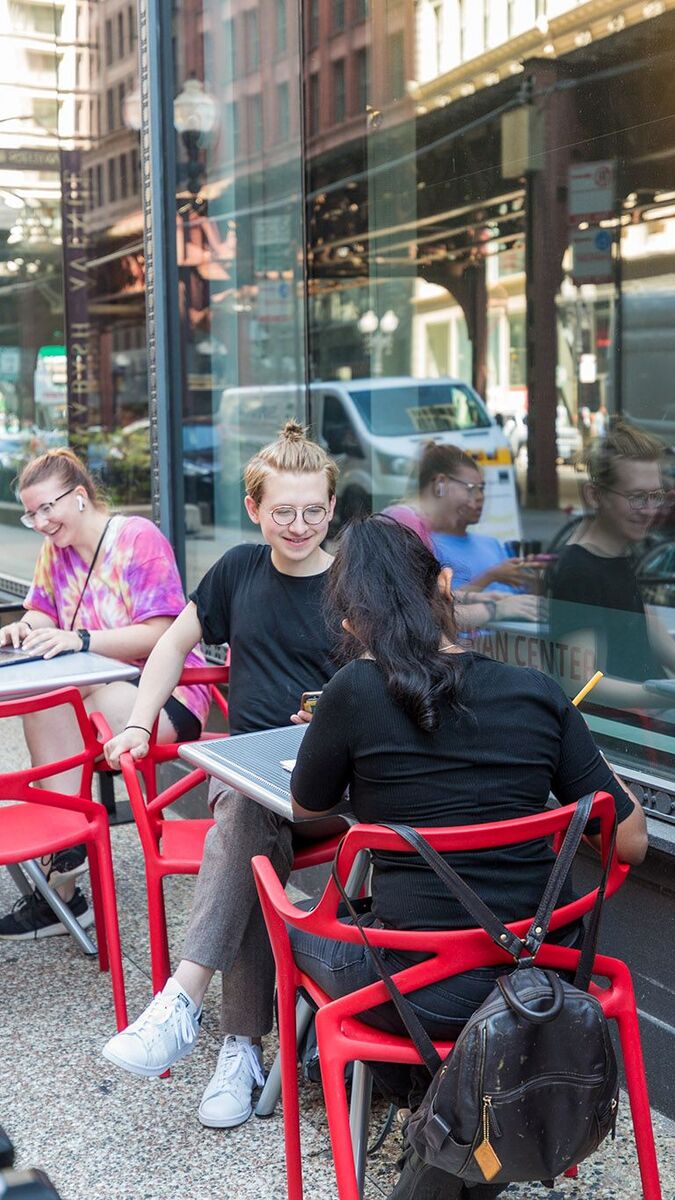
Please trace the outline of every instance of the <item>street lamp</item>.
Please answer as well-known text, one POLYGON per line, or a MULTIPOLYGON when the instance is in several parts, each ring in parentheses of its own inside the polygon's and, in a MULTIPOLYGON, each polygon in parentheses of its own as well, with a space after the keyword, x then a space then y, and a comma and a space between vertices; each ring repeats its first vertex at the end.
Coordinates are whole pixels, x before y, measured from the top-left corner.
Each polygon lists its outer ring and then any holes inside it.
MULTIPOLYGON (((187 154, 186 172, 188 188, 191 194, 193 207, 200 207, 196 201, 202 181, 203 170, 199 160, 199 151, 205 137, 214 131, 217 123, 217 104, 214 98, 207 92, 199 78, 189 78, 181 91, 175 98, 173 105, 173 121, 175 129, 180 135, 187 154)), ((140 89, 136 88, 124 98, 124 119, 127 126, 136 131, 140 131, 142 123, 141 97, 140 89)))
POLYGON ((393 310, 389 309, 380 317, 370 308, 359 319, 357 323, 358 328, 366 340, 368 351, 372 359, 372 375, 377 376, 382 375, 383 359, 384 353, 390 351, 394 335, 399 325, 399 319, 393 310))

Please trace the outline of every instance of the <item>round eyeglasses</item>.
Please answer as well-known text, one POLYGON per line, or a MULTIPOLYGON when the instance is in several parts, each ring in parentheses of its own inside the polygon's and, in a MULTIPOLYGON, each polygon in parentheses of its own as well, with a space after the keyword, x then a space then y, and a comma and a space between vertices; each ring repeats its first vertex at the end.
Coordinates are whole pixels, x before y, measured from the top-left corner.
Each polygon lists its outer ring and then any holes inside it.
POLYGON ((649 507, 659 507, 664 503, 666 496, 666 492, 662 489, 657 489, 647 492, 643 492, 627 493, 611 488, 605 486, 603 490, 619 495, 627 501, 629 508, 633 511, 638 511, 643 510, 649 507))
POLYGON ((486 486, 484 482, 476 483, 470 483, 448 474, 445 478, 458 483, 466 489, 470 498, 472 499, 476 496, 483 497, 485 494, 486 486))
POLYGON ((303 508, 299 508, 291 506, 280 506, 271 510, 270 514, 275 523, 282 527, 290 526, 300 514, 304 523, 310 526, 320 526, 328 515, 328 509, 321 505, 310 505, 303 508))
POLYGON ((29 529, 34 530, 36 526, 36 518, 39 517, 43 520, 50 520, 54 506, 63 498, 75 490, 76 485, 73 486, 62 493, 51 501, 43 503, 34 511, 27 511, 21 514, 19 519, 24 526, 29 529))

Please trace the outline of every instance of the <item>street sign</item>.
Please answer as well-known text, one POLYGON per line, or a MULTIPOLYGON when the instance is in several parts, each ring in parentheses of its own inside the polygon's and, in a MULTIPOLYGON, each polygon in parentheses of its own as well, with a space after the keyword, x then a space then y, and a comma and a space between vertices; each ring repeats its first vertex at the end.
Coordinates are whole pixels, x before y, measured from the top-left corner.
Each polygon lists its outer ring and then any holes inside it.
POLYGON ((261 323, 269 323, 288 322, 293 319, 293 308, 294 294, 292 284, 283 280, 279 281, 261 280, 257 286, 256 319, 261 323))
POLYGON ((58 149, 28 148, 0 148, 0 170, 13 169, 13 170, 60 171, 60 154, 58 149))
POLYGON ((573 229, 569 238, 572 251, 572 267, 571 274, 573 282, 578 285, 589 283, 599 284, 612 282, 614 275, 612 252, 613 236, 611 231, 595 227, 584 230, 573 229))
POLYGON ((614 215, 616 203, 616 164, 614 160, 602 160, 570 165, 568 177, 568 213, 571 224, 583 221, 596 222, 614 215))

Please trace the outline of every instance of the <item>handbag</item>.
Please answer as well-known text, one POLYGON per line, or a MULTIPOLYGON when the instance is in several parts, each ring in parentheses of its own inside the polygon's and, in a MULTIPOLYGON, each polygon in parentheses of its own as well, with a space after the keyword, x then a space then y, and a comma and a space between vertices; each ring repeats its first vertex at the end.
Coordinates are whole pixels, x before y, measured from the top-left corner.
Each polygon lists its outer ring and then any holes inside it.
MULTIPOLYGON (((469 1019, 443 1063, 411 1005, 396 986, 377 948, 370 944, 355 910, 351 912, 377 971, 433 1080, 423 1099, 407 1123, 406 1139, 425 1162, 464 1180, 467 1184, 551 1181, 592 1154, 615 1126, 619 1093, 617 1065, 604 1012, 597 999, 588 993, 606 884, 616 838, 616 821, 605 868, 584 938, 574 983, 565 982, 554 971, 537 968, 535 958, 546 936, 550 919, 587 823, 593 798, 590 794, 578 802, 536 914, 524 940, 512 933, 417 830, 405 825, 385 823, 413 847, 499 947, 508 951, 515 959, 515 969, 499 977, 493 991, 469 1019)), ((345 901, 349 903, 333 864, 333 877, 345 901)))

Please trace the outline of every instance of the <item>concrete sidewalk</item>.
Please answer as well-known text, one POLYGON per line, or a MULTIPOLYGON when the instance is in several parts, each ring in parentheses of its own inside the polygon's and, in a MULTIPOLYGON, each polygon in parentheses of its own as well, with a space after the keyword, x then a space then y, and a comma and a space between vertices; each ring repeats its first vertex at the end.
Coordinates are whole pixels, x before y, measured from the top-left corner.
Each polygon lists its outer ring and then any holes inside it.
MULTIPOLYGON (((59 937, 36 942, 0 943, 0 988, 4 1016, 0 1028, 0 1121, 14 1141, 20 1167, 40 1166, 47 1171, 64 1200, 254 1200, 284 1200, 286 1193, 281 1110, 266 1122, 254 1118, 234 1131, 205 1130, 197 1120, 197 1106, 218 1056, 218 995, 215 986, 207 999, 203 1029, 194 1053, 177 1066, 168 1080, 142 1080, 116 1070, 100 1056, 100 1048, 115 1029, 109 977, 98 972, 96 961, 83 958, 69 938, 59 937)), ((112 830, 130 1018, 137 1016, 151 996, 143 859, 134 826, 112 830)), ((641 1194, 627 1104, 622 1105, 617 1139, 581 1168, 578 1181, 561 1181, 552 1192, 539 1186, 511 1186, 508 1200, 636 1200, 641 1194)), ((337 1195, 321 1092, 317 1085, 302 1086, 302 1128, 306 1200, 327 1200, 337 1195)), ((400 1132, 394 1131, 368 1166, 366 1199, 379 1200, 387 1196, 397 1176, 393 1166, 400 1149, 400 1132)), ((167 881, 166 890, 173 961, 178 955, 195 881, 184 878, 167 881)), ((675 1131, 672 1124, 655 1115, 664 1200, 675 1199, 675 1131)), ((6 720, 1 726, 0 771, 26 760, 19 722, 6 720)), ((0 910, 7 911, 18 895, 7 872, 0 870, 0 910)), ((381 1103, 374 1110, 370 1137, 374 1137, 387 1112, 381 1103)), ((266 1063, 271 1063, 277 1045, 272 1036, 265 1045, 266 1063)))

